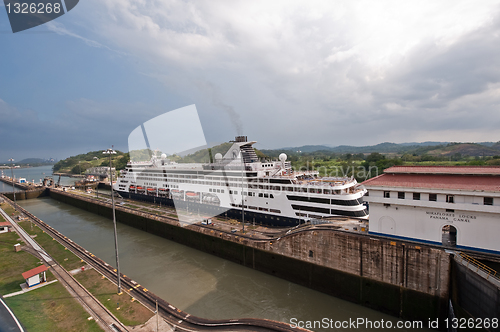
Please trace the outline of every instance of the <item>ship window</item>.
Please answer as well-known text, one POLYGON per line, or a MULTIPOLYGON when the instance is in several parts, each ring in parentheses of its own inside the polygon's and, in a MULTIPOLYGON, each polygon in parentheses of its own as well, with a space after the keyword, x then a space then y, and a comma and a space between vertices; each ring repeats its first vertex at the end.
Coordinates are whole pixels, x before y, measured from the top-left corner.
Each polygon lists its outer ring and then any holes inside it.
POLYGON ((234 193, 230 190, 229 189, 229 194, 233 194, 234 193))
POLYGON ((312 212, 316 212, 326 214, 330 214, 330 210, 329 209, 321 208, 317 207, 307 206, 296 205, 292 204, 292 208, 295 210, 307 211, 312 212))
POLYGON ((413 200, 420 200, 420 193, 413 193, 413 200))
POLYGON ((446 202, 449 203, 454 203, 454 196, 452 195, 446 195, 446 202))
POLYGON ((384 191, 384 198, 390 198, 390 192, 388 191, 384 191))
POLYGON ((266 193, 264 193, 264 198, 269 198, 269 195, 266 193))
POLYGON ((398 199, 405 199, 405 192, 398 192, 398 199))
POLYGON ((234 191, 234 194, 237 195, 238 193, 238 191, 234 191))
POLYGON ((263 197, 263 194, 261 193, 259 193, 259 197, 263 197))
POLYGON ((429 194, 429 201, 437 201, 437 194, 429 194))
POLYGON ((484 205, 493 205, 493 197, 484 197, 484 200, 483 201, 484 205))
POLYGON ((273 194, 270 194, 270 198, 274 199, 274 198, 273 194))
POLYGON ((224 193, 224 190, 221 190, 221 193, 224 193))
POLYGON ((331 192, 332 191, 328 189, 324 189, 324 194, 330 194, 331 192))

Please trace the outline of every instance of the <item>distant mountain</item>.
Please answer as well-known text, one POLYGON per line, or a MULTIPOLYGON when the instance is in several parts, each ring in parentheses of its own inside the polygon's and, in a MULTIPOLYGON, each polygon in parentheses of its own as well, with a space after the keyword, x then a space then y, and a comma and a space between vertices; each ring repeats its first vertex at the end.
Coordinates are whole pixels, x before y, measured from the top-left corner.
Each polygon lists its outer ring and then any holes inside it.
POLYGON ((26 158, 28 159, 24 159, 18 162, 18 164, 50 164, 55 163, 54 161, 50 161, 46 159, 38 158, 26 158))
POLYGON ((393 153, 402 154, 406 153, 420 155, 428 154, 438 156, 449 156, 458 154, 472 156, 489 156, 500 155, 500 142, 495 143, 491 142, 473 143, 461 143, 439 142, 430 141, 418 143, 396 143, 386 142, 375 145, 358 147, 356 146, 343 145, 334 147, 326 145, 308 145, 297 147, 289 147, 280 149, 268 150, 263 150, 264 153, 272 151, 288 151, 295 154, 299 151, 303 153, 323 152, 344 154, 349 153, 355 154, 362 153, 393 153))
POLYGON ((446 145, 450 143, 451 142, 439 142, 431 141, 428 141, 424 142, 417 142, 405 143, 401 143, 398 145, 407 146, 429 146, 446 145))
MULTIPOLYGON (((14 161, 13 164, 18 165, 28 165, 26 164, 35 165, 48 165, 53 164, 56 162, 52 159, 34 158, 27 158, 20 161, 14 161)), ((11 161, 6 161, 4 162, 0 162, 0 164, 10 165, 11 161)))
MULTIPOLYGON (((360 146, 362 147, 344 145, 333 147, 328 146, 324 145, 308 145, 297 147, 291 147, 279 149, 274 149, 277 150, 290 151, 307 153, 319 151, 325 151, 333 153, 362 153, 381 152, 390 153, 399 152, 413 146, 414 145, 408 145, 408 143, 400 144, 386 142, 375 145, 371 146, 360 146)), ((418 147, 416 144, 414 147, 418 147)))
MULTIPOLYGON (((208 148, 199 150, 191 154, 183 156, 182 158, 172 158, 170 155, 169 158, 181 163, 199 163, 208 162, 214 158, 217 153, 221 153, 224 156, 231 147, 233 143, 226 142, 212 147, 213 148, 208 148)), ((254 150, 259 158, 263 158, 266 156, 262 152, 257 149, 254 150)))
POLYGON ((451 156, 459 154, 463 156, 467 155, 468 156, 478 157, 481 156, 491 156, 500 155, 500 145, 490 147, 476 143, 451 143, 443 147, 440 146, 435 149, 429 149, 427 152, 428 155, 440 156, 451 156))
POLYGON ((289 147, 278 149, 274 149, 276 150, 295 151, 307 152, 322 151, 330 151, 334 148, 324 145, 303 145, 305 146, 297 147, 289 147))

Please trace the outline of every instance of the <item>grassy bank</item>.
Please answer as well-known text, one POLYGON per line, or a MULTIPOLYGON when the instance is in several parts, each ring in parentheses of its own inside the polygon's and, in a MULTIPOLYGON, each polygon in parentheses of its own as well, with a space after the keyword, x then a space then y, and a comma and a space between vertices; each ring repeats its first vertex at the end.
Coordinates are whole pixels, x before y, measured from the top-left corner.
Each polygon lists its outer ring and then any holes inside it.
MULTIPOLYGON (((71 297, 63 286, 57 282, 34 290, 27 293, 4 299, 27 331, 102 331, 95 322, 87 320, 88 315, 77 301, 71 297)), ((22 290, 20 284, 25 282, 22 273, 40 265, 39 259, 24 251, 14 252, 14 244, 19 243, 19 236, 13 232, 0 234, 0 271, 0 294, 4 295, 22 290)), ((49 280, 55 279, 49 270, 47 276, 49 280)))
POLYGON ((83 308, 67 291, 59 282, 57 282, 32 291, 27 293, 4 299, 7 304, 11 309, 27 331, 90 331, 103 331, 94 320, 88 320, 89 315, 83 308))
POLYGON ((151 311, 138 302, 134 300, 125 292, 121 295, 117 295, 117 286, 106 279, 102 279, 101 275, 94 270, 87 270, 78 274, 74 277, 117 317, 124 325, 131 326, 143 324, 149 320, 154 315, 151 311))
MULTIPOLYGON (((152 312, 136 301, 132 302, 132 298, 126 293, 119 295, 117 294, 117 288, 113 283, 106 279, 102 279, 100 274, 94 270, 86 270, 75 275, 74 277, 117 317, 124 325, 131 325, 129 326, 144 324, 148 319, 152 317, 152 312), (118 302, 120 309, 116 310, 118 302)), ((78 269, 87 264, 83 262, 79 258, 50 236, 35 225, 32 227, 30 221, 24 221, 19 223, 30 235, 36 235, 35 239, 45 250, 50 255, 67 270, 78 269)))
POLYGON ((20 285, 26 281, 22 276, 22 273, 39 266, 40 264, 40 260, 28 253, 23 251, 17 252, 14 251, 14 244, 20 243, 18 234, 12 232, 0 234, 0 272, 0 294, 4 295, 21 290, 20 285))
POLYGON ((32 236, 36 235, 35 239, 38 244, 50 255, 51 255, 53 259, 63 266, 67 270, 71 270, 75 269, 80 268, 83 264, 80 259, 58 242, 46 233, 44 232, 34 224, 32 225, 30 221, 26 220, 18 223, 26 232, 32 236))
MULTIPOLYGON (((93 321, 87 321, 89 315, 76 300, 71 297, 63 286, 57 282, 29 292, 5 299, 7 303, 23 325, 29 331, 101 331, 100 327, 93 321)), ((102 279, 100 274, 93 270, 87 270, 76 275, 76 279, 85 287, 121 321, 126 325, 138 325, 143 324, 154 314, 137 301, 133 301, 127 293, 116 295, 116 286, 107 279, 102 279), (121 308, 117 310, 117 302, 121 308)), ((14 252, 14 244, 20 243, 20 237, 14 232, 0 234, 0 268, 2 272, 0 276, 0 294, 4 295, 21 290, 20 284, 25 282, 22 273, 40 265, 40 260, 25 251, 14 252)), ((77 269, 86 264, 75 255, 30 221, 26 220, 18 223, 27 233, 39 243, 50 256, 67 270, 77 269)), ((2 204, 2 208, 10 215, 16 212, 7 204, 2 204)), ((47 275, 49 281, 56 278, 48 270, 47 275)))

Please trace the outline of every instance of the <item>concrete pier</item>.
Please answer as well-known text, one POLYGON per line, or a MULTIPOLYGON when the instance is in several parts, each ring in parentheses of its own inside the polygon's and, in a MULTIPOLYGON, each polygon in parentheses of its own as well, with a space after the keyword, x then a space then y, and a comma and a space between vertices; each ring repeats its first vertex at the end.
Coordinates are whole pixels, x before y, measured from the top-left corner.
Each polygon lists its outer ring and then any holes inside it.
MULTIPOLYGON (((14 194, 17 201, 18 200, 22 200, 36 198, 48 195, 47 187, 38 186, 27 184, 20 183, 15 181, 14 186, 18 188, 23 189, 23 191, 18 191, 14 193, 12 192, 8 192, 2 193, 7 197, 12 200, 14 200, 14 194)), ((9 178, 0 178, 0 182, 1 181, 7 184, 12 185, 12 180, 9 178)))

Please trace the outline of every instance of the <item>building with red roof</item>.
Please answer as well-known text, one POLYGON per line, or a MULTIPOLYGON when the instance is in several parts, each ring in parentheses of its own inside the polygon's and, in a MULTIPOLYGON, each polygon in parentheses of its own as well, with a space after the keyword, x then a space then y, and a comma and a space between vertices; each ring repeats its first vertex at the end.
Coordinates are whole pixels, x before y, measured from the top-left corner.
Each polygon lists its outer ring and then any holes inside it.
POLYGON ((46 277, 46 273, 45 273, 48 269, 45 265, 41 265, 31 270, 22 273, 23 278, 26 279, 26 284, 27 282, 28 287, 31 287, 47 280, 46 277))
POLYGON ((3 221, 5 222, 0 222, 0 233, 4 233, 9 231, 9 229, 13 226, 7 221, 3 221))
POLYGON ((500 242, 498 238, 500 231, 500 167, 488 166, 395 166, 385 170, 383 174, 363 182, 368 192, 364 199, 369 203, 369 232, 402 239, 407 239, 453 247, 471 249, 500 254, 500 242))

